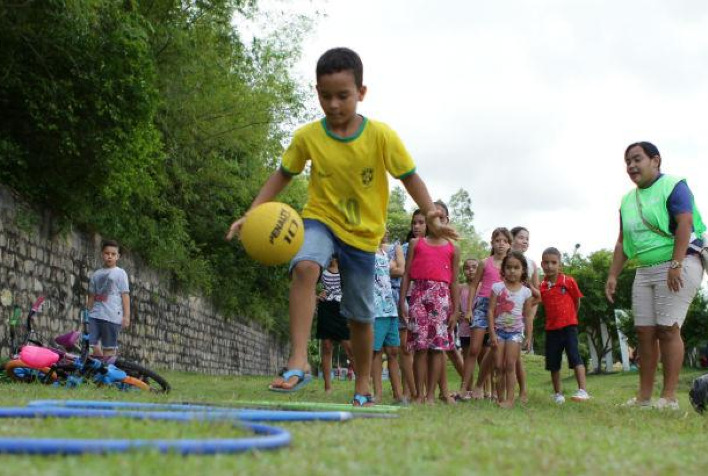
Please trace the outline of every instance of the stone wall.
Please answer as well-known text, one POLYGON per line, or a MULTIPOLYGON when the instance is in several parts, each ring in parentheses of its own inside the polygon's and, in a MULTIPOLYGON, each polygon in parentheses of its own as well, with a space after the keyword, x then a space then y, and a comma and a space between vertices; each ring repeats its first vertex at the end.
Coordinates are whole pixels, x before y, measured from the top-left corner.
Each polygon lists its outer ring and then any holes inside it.
MULTIPOLYGON (((244 319, 218 314, 207 301, 197 297, 183 296, 170 290, 168 282, 129 253, 123 253, 118 264, 128 272, 131 289, 131 326, 120 335, 120 355, 155 368, 194 371, 212 374, 274 374, 287 359, 287 346, 256 324, 244 319)), ((3 298, 0 307, 0 357, 9 355, 8 320, 15 305, 21 306, 23 319, 37 295, 44 295, 48 302, 36 319, 37 329, 45 341, 70 330, 79 328, 81 306, 85 303, 89 275, 100 266, 100 237, 74 232, 51 236, 51 216, 38 214, 4 188, 0 187, 0 292, 3 298)))

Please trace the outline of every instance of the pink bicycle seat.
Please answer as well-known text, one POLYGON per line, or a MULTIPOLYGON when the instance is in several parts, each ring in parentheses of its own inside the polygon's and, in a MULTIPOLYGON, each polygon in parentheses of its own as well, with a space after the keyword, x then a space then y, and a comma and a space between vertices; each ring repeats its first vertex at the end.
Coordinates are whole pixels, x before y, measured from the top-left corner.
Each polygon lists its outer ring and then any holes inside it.
POLYGON ((20 358, 28 367, 40 369, 51 366, 59 360, 59 355, 51 350, 46 348, 30 345, 25 345, 20 352, 20 358))
POLYGON ((60 346, 65 348, 66 350, 70 351, 74 349, 76 343, 80 337, 80 332, 75 330, 59 336, 54 339, 56 343, 60 346))

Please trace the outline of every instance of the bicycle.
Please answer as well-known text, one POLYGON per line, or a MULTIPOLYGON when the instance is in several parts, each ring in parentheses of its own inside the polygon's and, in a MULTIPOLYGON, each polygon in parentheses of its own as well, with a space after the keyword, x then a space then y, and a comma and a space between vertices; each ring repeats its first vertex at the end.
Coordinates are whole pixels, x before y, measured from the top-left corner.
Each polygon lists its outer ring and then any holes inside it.
POLYGON ((150 369, 134 362, 113 356, 103 357, 89 355, 90 346, 88 336, 88 310, 81 309, 82 332, 74 331, 58 336, 54 340, 56 347, 45 345, 33 327, 33 318, 39 311, 45 299, 41 295, 32 306, 25 320, 24 339, 17 339, 18 313, 14 312, 10 324, 11 347, 13 359, 5 364, 5 372, 10 380, 29 383, 37 381, 46 384, 64 385, 70 387, 78 386, 85 381, 92 381, 97 384, 114 386, 120 389, 136 389, 161 393, 170 392, 170 385, 163 377, 150 369), (46 349, 58 356, 55 362, 50 365, 30 366, 19 357, 23 348, 28 345, 46 349), (77 345, 80 338, 81 344, 77 345))

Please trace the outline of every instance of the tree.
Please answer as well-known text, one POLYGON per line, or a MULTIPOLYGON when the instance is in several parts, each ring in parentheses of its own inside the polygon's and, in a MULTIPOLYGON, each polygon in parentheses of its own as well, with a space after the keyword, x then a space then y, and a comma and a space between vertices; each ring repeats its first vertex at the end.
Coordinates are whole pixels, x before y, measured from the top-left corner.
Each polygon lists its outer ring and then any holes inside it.
POLYGON ((472 202, 469 194, 465 189, 461 188, 450 197, 448 208, 449 208, 451 224, 455 227, 461 237, 457 244, 460 249, 460 255, 463 259, 471 257, 480 259, 488 255, 488 252, 486 244, 477 233, 473 225, 474 213, 472 209, 472 202))
POLYGON ((396 186, 392 191, 390 195, 387 211, 387 226, 390 236, 390 241, 393 242, 397 240, 402 243, 405 242, 406 237, 410 229, 411 215, 405 210, 406 192, 402 187, 396 186))

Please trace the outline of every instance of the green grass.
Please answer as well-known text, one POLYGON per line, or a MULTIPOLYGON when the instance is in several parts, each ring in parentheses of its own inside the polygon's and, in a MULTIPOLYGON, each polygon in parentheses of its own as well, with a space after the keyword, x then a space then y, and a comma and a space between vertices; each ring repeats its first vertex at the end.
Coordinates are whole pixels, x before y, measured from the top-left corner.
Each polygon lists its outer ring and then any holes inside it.
MULTIPOLYGON (((300 475, 363 474, 439 475, 500 473, 507 474, 703 474, 708 464, 706 445, 708 418, 695 413, 687 400, 687 388, 699 372, 686 369, 682 375, 679 413, 616 407, 633 395, 638 379, 637 373, 590 376, 587 384, 594 399, 588 403, 557 406, 550 400, 550 380, 541 357, 526 356, 530 387, 529 404, 504 411, 487 402, 462 403, 452 406, 413 407, 394 420, 362 419, 341 423, 278 423, 292 432, 292 447, 271 452, 208 456, 163 455, 145 450, 126 454, 74 457, 0 456, 0 474, 114 475, 139 474, 161 475, 294 474, 300 475)), ((0 406, 24 406, 29 400, 64 398, 166 402, 198 402, 228 404, 240 400, 343 402, 351 398, 352 382, 336 382, 333 394, 325 396, 319 379, 297 394, 281 395, 265 390, 269 377, 219 377, 167 372, 173 391, 167 398, 87 387, 71 390, 30 385, 0 384, 0 406)), ((3 437, 164 438, 238 437, 245 434, 227 424, 191 424, 113 420, 74 419, 70 420, 0 420, 0 433, 3 437)), ((574 378, 564 369, 564 384, 567 396, 575 390, 574 378)), ((460 380, 451 372, 451 388, 455 388, 460 380)))

